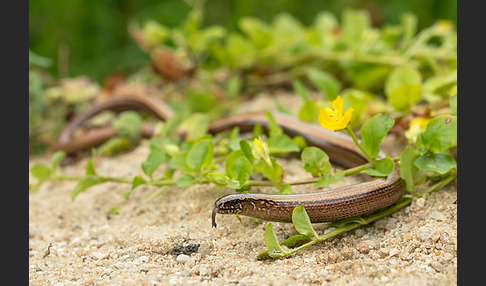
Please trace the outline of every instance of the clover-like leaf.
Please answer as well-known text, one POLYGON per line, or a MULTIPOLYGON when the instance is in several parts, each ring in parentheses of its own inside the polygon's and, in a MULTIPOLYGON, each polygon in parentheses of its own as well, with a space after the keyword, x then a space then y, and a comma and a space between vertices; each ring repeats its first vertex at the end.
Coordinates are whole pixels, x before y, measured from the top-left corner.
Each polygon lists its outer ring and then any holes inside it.
POLYGON ((331 170, 331 165, 329 160, 329 156, 322 150, 320 148, 312 147, 306 147, 303 151, 301 155, 301 159, 304 164, 304 169, 309 173, 316 175, 320 175, 329 174, 331 170))
POLYGON ((213 157, 214 147, 212 139, 203 139, 196 142, 191 148, 187 156, 187 166, 193 170, 197 172, 202 172, 200 171, 211 164, 213 157))
POLYGON ((152 148, 151 152, 147 158, 146 159, 146 160, 141 163, 141 167, 144 173, 150 178, 152 178, 152 174, 158 169, 164 160, 165 158, 165 152, 160 148, 152 148))
POLYGON ((392 159, 387 156, 385 158, 375 161, 374 164, 373 169, 366 169, 361 171, 361 174, 362 173, 377 177, 385 177, 389 175, 393 172, 395 164, 392 159))
POLYGON ((423 170, 430 171, 440 174, 445 174, 451 170, 451 169, 456 168, 456 162, 453 157, 449 154, 441 153, 433 153, 418 157, 414 162, 417 167, 423 170))
POLYGON ((306 236, 310 238, 313 236, 317 238, 318 236, 311 224, 310 218, 305 210, 304 204, 302 204, 301 206, 295 207, 292 213, 292 221, 295 228, 299 233, 306 236))
POLYGON ((380 145, 382 141, 386 136, 390 130, 393 126, 395 121, 390 115, 386 114, 377 114, 366 121, 361 128, 361 134, 362 138, 361 145, 370 157, 375 158, 379 153, 380 149, 380 145))
POLYGON ((424 155, 428 151, 435 153, 442 153, 453 147, 457 146, 457 117, 450 115, 441 115, 430 120, 425 131, 418 136, 416 144, 417 146, 417 150, 420 155, 424 155))
POLYGON ((76 185, 71 194, 71 199, 74 200, 78 195, 86 190, 91 187, 99 184, 104 182, 99 178, 95 177, 90 177, 86 178, 81 181, 76 185))
POLYGON ((288 255, 282 248, 279 243, 275 234, 272 223, 269 223, 266 228, 265 230, 264 237, 266 245, 268 249, 269 250, 268 255, 272 258, 282 257, 288 255))

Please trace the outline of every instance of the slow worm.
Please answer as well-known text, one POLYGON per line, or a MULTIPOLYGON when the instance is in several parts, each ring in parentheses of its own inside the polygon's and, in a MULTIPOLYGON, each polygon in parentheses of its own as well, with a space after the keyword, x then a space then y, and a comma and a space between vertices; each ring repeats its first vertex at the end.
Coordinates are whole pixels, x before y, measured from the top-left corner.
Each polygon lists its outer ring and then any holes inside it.
MULTIPOLYGON (((246 193, 226 195, 216 201, 212 214, 212 226, 216 227, 216 214, 236 214, 253 217, 269 221, 286 222, 291 222, 293 208, 303 204, 312 223, 332 221, 375 212, 393 204, 403 195, 405 184, 399 173, 397 164, 394 170, 387 178, 377 178, 364 182, 330 190, 316 193, 288 195, 275 195, 246 193)), ((81 138, 72 138, 76 129, 81 126, 84 121, 104 110, 134 109, 147 111, 161 120, 166 120, 173 115, 172 110, 162 102, 148 97, 115 97, 102 103, 93 106, 83 113, 74 118, 63 131, 58 141, 58 149, 73 152, 80 149, 93 147, 100 144, 116 134, 112 131, 92 131, 100 134, 81 138)), ((302 121, 288 115, 273 113, 275 120, 285 133, 291 136, 302 136, 306 141, 308 145, 320 148, 327 153, 332 161, 346 168, 354 167, 369 162, 349 136, 336 132, 326 130, 318 125, 302 121)), ((243 132, 250 131, 259 123, 264 129, 268 129, 268 117, 262 113, 243 113, 218 120, 209 125, 208 132, 214 134, 237 127, 243 132)), ((146 126, 145 135, 150 136, 152 131, 146 126)), ((384 157, 385 153, 381 152, 378 157, 384 157)))

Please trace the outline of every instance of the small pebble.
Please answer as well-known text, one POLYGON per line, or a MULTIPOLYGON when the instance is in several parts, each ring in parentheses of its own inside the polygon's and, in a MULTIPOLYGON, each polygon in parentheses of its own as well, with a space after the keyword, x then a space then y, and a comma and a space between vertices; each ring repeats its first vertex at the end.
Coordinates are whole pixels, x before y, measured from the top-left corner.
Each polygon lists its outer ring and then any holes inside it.
POLYGON ((360 253, 367 254, 370 252, 370 248, 371 248, 369 244, 363 241, 358 244, 358 250, 360 253))
POLYGON ((423 198, 418 198, 416 201, 416 206, 419 208, 423 208, 425 204, 425 199, 423 198))
POLYGON ((91 255, 92 258, 95 259, 102 259, 106 257, 106 254, 98 252, 93 252, 91 255))
POLYGON ((188 262, 190 257, 187 255, 183 254, 179 254, 176 259, 176 261, 180 263, 184 263, 188 262))
POLYGON ((433 213, 432 211, 431 218, 432 218, 438 221, 444 221, 446 220, 446 216, 441 212, 435 211, 433 213))
POLYGON ((443 264, 440 264, 442 263, 436 261, 432 261, 430 264, 430 266, 436 270, 436 271, 440 272, 444 270, 444 268, 443 264))

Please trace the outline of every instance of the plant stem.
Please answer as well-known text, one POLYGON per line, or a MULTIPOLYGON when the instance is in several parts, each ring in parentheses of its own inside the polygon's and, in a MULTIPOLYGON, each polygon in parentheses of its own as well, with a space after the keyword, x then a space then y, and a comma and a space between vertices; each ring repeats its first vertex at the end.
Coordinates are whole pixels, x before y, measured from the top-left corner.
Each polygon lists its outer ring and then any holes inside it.
POLYGON ((374 162, 375 160, 375 158, 373 158, 365 151, 360 143, 352 130, 349 126, 349 125, 345 127, 347 128, 346 129, 347 133, 351 136, 354 142, 365 156, 371 161, 369 162, 374 162))
MULTIPOLYGON (((391 207, 382 211, 362 219, 361 222, 355 222, 349 223, 335 229, 334 230, 316 238, 307 243, 295 248, 288 252, 287 257, 298 251, 309 246, 322 241, 359 227, 363 225, 366 225, 376 221, 382 218, 390 215, 407 206, 411 203, 413 198, 404 196, 400 201, 391 207)), ((451 182, 457 177, 457 173, 453 172, 449 176, 433 185, 420 194, 420 196, 426 193, 430 193, 438 190, 444 187, 451 182)))
POLYGON ((367 217, 363 219, 360 223, 356 222, 350 223, 343 226, 337 228, 332 231, 325 234, 309 242, 298 247, 294 248, 289 252, 289 256, 294 253, 313 244, 317 243, 351 230, 360 227, 360 226, 369 224, 377 220, 396 212, 401 209, 407 206, 411 203, 412 199, 405 199, 389 208, 382 211, 373 215, 367 217))
MULTIPOLYGON (((344 176, 350 176, 359 173, 363 170, 368 169, 373 167, 374 163, 375 162, 371 162, 352 168, 343 171, 344 176)), ((297 181, 291 182, 286 182, 290 185, 302 185, 316 183, 323 177, 318 176, 320 177, 315 177, 297 181)), ((274 186, 274 183, 270 181, 265 181, 249 180, 243 185, 246 186, 250 187, 257 186, 274 186)), ((399 157, 397 157, 391 159, 395 162, 399 161, 399 157)))
POLYGON ((431 193, 435 191, 440 189, 440 188, 444 187, 451 182, 457 177, 457 173, 455 172, 454 172, 447 177, 431 186, 424 191, 417 195, 418 197, 422 197, 424 194, 431 193))

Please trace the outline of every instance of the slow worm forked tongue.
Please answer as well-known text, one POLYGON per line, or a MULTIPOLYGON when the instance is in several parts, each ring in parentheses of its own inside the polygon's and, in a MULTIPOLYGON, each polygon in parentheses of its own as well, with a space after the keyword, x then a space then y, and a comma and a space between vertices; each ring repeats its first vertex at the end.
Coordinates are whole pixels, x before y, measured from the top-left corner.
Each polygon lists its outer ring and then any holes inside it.
POLYGON ((212 215, 212 227, 217 227, 216 220, 215 222, 216 217, 216 213, 217 214, 219 209, 217 208, 219 207, 215 207, 213 210, 212 215))

